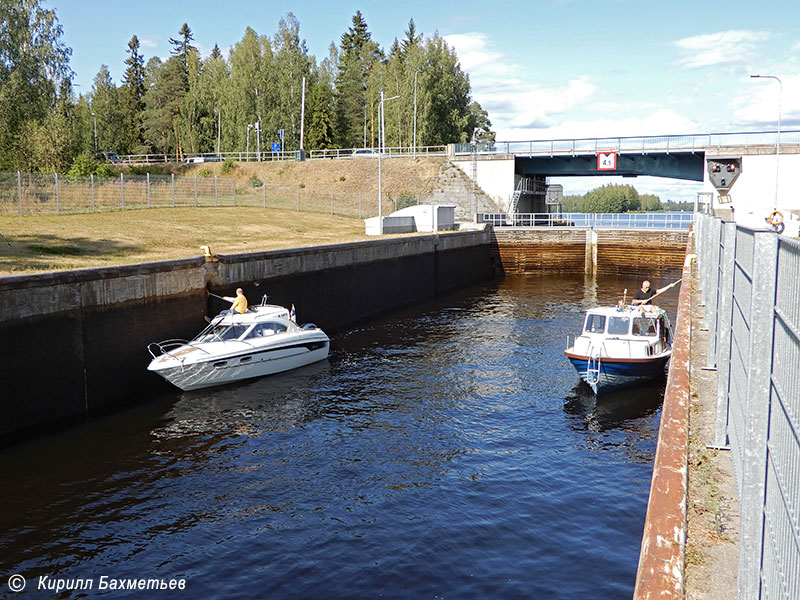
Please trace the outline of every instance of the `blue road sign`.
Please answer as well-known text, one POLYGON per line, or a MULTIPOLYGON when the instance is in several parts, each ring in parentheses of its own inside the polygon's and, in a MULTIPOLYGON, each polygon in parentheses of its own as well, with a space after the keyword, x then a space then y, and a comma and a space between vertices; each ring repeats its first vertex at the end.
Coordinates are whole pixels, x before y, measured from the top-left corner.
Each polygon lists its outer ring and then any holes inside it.
POLYGON ((280 152, 280 143, 276 142, 274 142, 271 144, 272 152, 280 152))

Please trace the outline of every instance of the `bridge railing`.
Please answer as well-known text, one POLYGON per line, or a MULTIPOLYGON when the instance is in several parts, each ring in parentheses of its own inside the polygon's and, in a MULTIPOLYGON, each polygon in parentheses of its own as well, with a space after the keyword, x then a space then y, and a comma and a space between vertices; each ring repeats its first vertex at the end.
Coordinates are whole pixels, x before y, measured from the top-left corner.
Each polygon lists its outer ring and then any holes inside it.
MULTIPOLYGON (((238 162, 263 162, 332 159, 377 158, 379 152, 375 149, 359 148, 335 148, 331 149, 313 150, 306 151, 303 157, 298 150, 275 152, 265 149, 259 152, 254 149, 242 151, 213 153, 192 153, 179 156, 175 154, 151 154, 123 155, 119 158, 123 164, 139 164, 170 163, 180 162, 189 163, 222 162, 226 160, 232 160, 238 162), (373 151, 368 153, 363 153, 364 149, 373 151)), ((436 146, 398 147, 388 147, 383 149, 382 158, 442 156, 446 156, 446 146, 436 146)))
POLYGON ((686 211, 664 211, 660 212, 636 213, 573 213, 569 212, 553 213, 478 213, 478 222, 488 223, 495 227, 573 227, 622 229, 626 228, 643 229, 671 229, 688 230, 694 218, 694 213, 686 211))
MULTIPOLYGON (((483 143, 477 145, 474 151, 478 154, 521 155, 592 154, 603 152, 628 152, 635 153, 685 151, 704 151, 709 149, 743 146, 747 147, 776 145, 778 131, 763 131, 761 132, 742 132, 657 136, 558 139, 483 143)), ((800 130, 781 131, 781 145, 800 144, 800 130)), ((472 153, 471 144, 455 144, 455 155, 468 155, 472 153)))

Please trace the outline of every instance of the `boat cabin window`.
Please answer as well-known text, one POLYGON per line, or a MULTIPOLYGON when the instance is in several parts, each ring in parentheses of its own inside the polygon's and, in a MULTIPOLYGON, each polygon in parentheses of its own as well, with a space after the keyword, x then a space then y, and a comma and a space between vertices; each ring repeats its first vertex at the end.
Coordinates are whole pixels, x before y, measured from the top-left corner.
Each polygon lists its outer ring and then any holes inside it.
POLYGON ((208 327, 204 332, 199 335, 196 341, 200 342, 223 341, 237 339, 243 335, 247 328, 246 326, 240 325, 217 325, 212 327, 208 327))
POLYGON ((652 336, 656 335, 657 329, 655 319, 647 317, 635 317, 633 320, 632 334, 636 336, 652 336))
POLYGON ((619 317, 613 316, 609 318, 608 329, 609 334, 623 335, 627 335, 629 332, 630 320, 626 317, 619 317))
POLYGON ((667 328, 663 317, 659 317, 658 321, 659 325, 660 339, 665 343, 670 343, 671 341, 668 328, 667 328))
POLYGON ((247 337, 249 338, 254 337, 266 337, 287 331, 287 326, 278 322, 265 322, 256 324, 247 337))
POLYGON ((605 329, 605 316, 597 314, 591 314, 591 313, 587 315, 585 327, 585 331, 588 333, 603 333, 605 329))

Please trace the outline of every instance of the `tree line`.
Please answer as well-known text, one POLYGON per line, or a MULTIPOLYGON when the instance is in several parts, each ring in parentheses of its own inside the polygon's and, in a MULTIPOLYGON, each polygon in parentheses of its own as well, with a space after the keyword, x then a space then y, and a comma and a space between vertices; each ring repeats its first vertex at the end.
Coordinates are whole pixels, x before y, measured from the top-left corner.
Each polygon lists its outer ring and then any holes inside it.
POLYGON ((97 151, 113 151, 122 154, 184 154, 244 151, 248 145, 251 152, 260 141, 262 151, 283 140, 283 151, 300 149, 301 112, 304 108, 303 148, 309 150, 332 148, 378 147, 380 96, 400 98, 384 102, 385 143, 387 147, 410 147, 414 140, 415 111, 417 146, 467 142, 479 128, 481 141, 494 141, 488 114, 471 96, 470 78, 461 68, 455 51, 436 33, 428 37, 417 31, 412 18, 401 39, 396 38, 387 52, 374 41, 361 11, 357 11, 337 44, 331 42, 328 56, 319 62, 309 53, 300 33, 300 23, 291 12, 281 18, 274 36, 261 35, 249 27, 225 57, 216 44, 208 57, 200 57, 190 26, 185 23, 171 41, 170 57, 145 56, 136 34, 128 41, 125 71, 119 84, 114 82, 106 65, 101 66, 89 91, 76 95, 72 82, 74 75, 69 65, 72 50, 61 41, 63 31, 54 10, 45 9, 38 0, 2 0, 0 10, 0 171, 67 172, 78 157, 81 165, 97 151))
POLYGON ((572 195, 564 196, 562 204, 563 211, 568 212, 599 213, 618 213, 642 211, 646 212, 684 210, 693 210, 693 204, 688 202, 662 201, 657 195, 647 194, 641 194, 631 185, 608 184, 591 190, 583 195, 572 195))

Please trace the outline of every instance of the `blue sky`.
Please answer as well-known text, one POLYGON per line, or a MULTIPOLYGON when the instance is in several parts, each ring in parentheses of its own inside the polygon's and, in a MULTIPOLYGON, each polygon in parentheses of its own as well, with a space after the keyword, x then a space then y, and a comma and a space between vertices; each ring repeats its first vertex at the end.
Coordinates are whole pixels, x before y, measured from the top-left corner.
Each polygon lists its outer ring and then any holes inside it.
MULTIPOLYGON (((281 16, 293 11, 310 53, 320 62, 349 26, 355 10, 361 10, 374 39, 387 50, 396 36, 401 39, 411 17, 426 37, 438 31, 457 52, 463 69, 470 75, 474 97, 488 112, 499 141, 592 137, 662 135, 774 129, 777 124, 779 87, 776 81, 750 79, 752 73, 778 75, 783 82, 782 109, 783 130, 800 128, 800 4, 797 0, 704 2, 685 0, 662 2, 635 0, 417 1, 369 3, 307 0, 303 2, 174 0, 125 2, 89 0, 43 0, 44 6, 55 9, 64 30, 63 41, 74 50, 71 61, 79 93, 87 93, 102 63, 107 65, 116 84, 122 79, 128 41, 135 34, 140 40, 145 58, 169 56, 169 37, 176 37, 181 24, 188 23, 203 57, 217 44, 224 53, 241 39, 248 25, 261 35, 274 36, 281 16)), ((593 187, 606 182, 590 181, 577 187, 593 187)), ((652 186, 667 185, 661 179, 652 186)))

